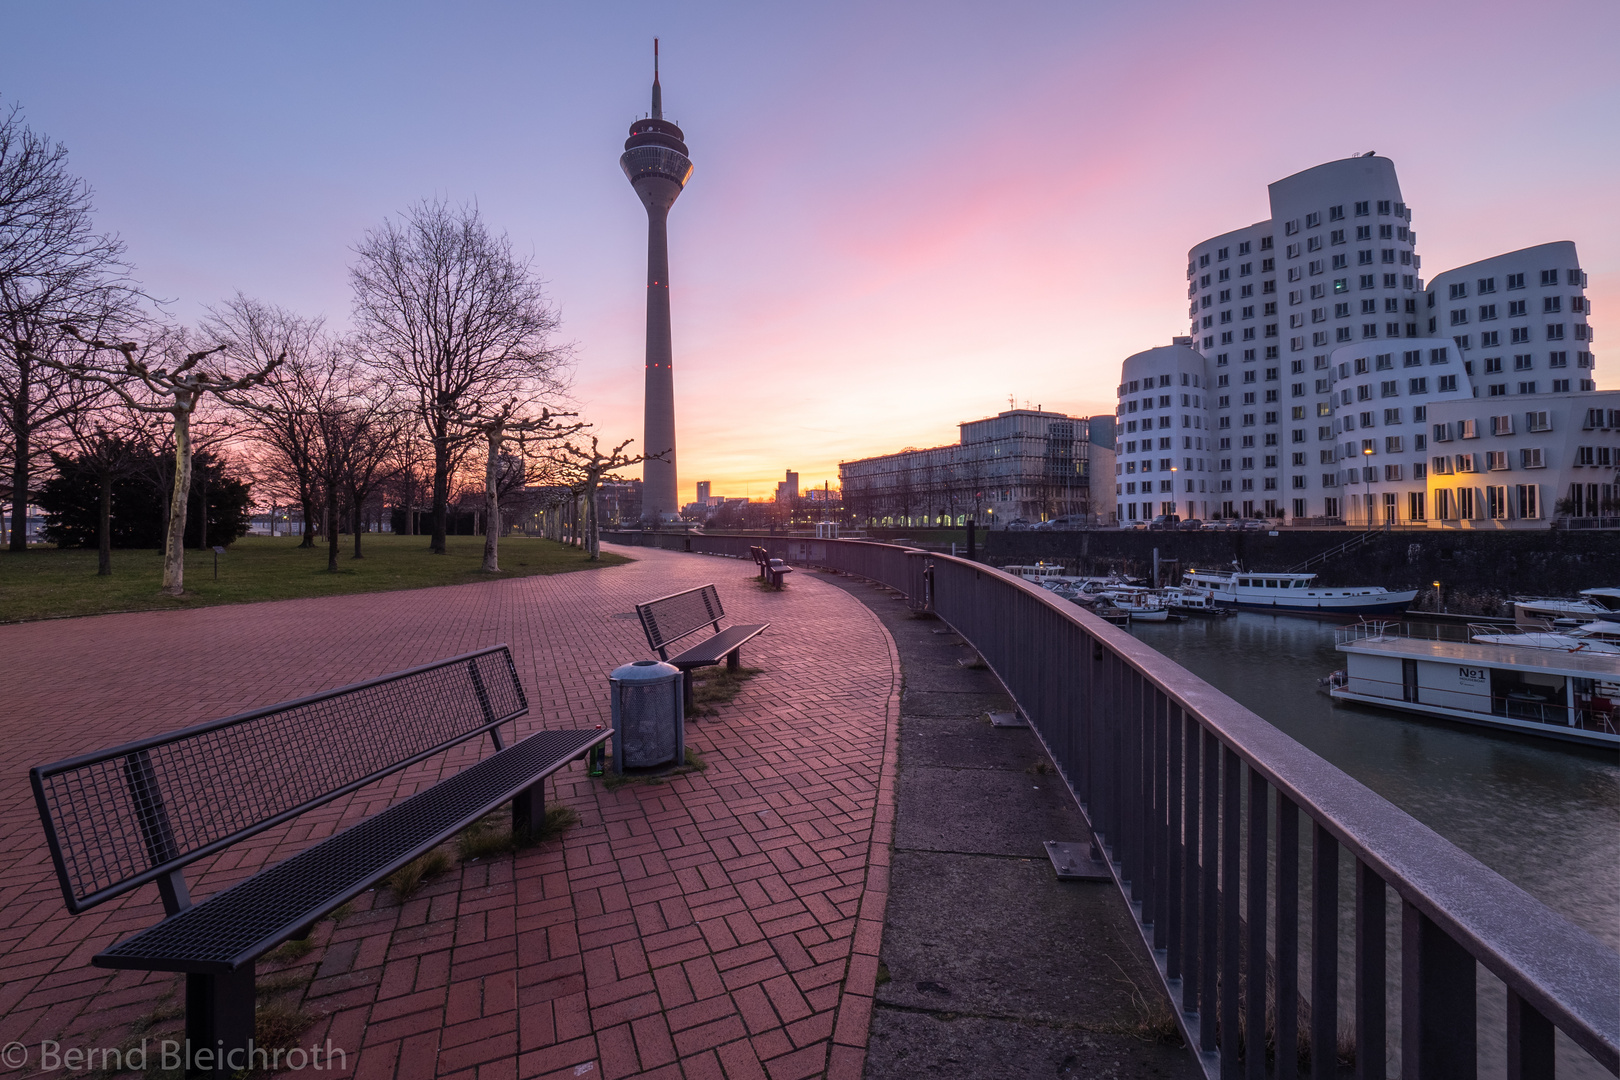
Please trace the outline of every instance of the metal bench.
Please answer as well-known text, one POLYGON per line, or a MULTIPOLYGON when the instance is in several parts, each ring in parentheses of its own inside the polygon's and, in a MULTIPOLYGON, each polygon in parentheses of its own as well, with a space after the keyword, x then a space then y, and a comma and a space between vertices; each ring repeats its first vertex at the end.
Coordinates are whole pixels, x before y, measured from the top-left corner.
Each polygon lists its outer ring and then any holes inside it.
POLYGON ((772 558, 764 547, 752 546, 750 552, 759 569, 759 580, 768 582, 774 587, 779 588, 783 586, 785 575, 794 569, 779 558, 772 558))
MULTIPOLYGON (((539 731, 508 747, 497 729, 529 711, 507 647, 502 645, 32 769, 31 782, 66 905, 75 914, 151 882, 157 884, 167 917, 94 956, 91 963, 104 968, 183 972, 186 976, 186 1035, 192 1047, 246 1051, 254 1034, 255 961, 286 940, 305 938, 319 919, 507 801, 511 801, 514 831, 528 831, 543 821, 543 780, 609 737, 610 731, 539 731), (183 873, 186 865, 485 733, 497 750, 492 756, 202 901, 192 903, 183 873)), ((240 1055, 198 1064, 220 1078, 245 1067, 240 1055)))
POLYGON ((693 669, 719 664, 723 658, 730 670, 739 667, 741 646, 767 629, 770 624, 720 626, 725 615, 716 587, 711 584, 635 605, 649 645, 664 661, 682 670, 685 707, 689 716, 693 709, 693 669), (669 647, 706 627, 711 627, 715 633, 674 656, 669 656, 669 647))

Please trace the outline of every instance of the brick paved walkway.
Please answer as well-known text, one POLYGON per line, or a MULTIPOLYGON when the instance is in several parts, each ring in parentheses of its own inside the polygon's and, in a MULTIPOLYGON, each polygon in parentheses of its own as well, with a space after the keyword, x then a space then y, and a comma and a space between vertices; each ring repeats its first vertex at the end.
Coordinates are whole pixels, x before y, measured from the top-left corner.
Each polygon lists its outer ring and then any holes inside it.
MULTIPOLYGON (((574 574, 416 591, 0 626, 0 730, 8 749, 0 799, 0 1041, 112 1047, 137 1034, 173 1031, 181 987, 179 976, 92 969, 91 954, 161 916, 154 889, 144 889, 73 919, 65 915, 26 782, 28 766, 502 641, 510 644, 532 705, 519 730, 607 724, 606 670, 646 654, 633 602, 714 580, 735 619, 774 624, 744 655, 763 670, 719 716, 688 724, 688 742, 710 767, 660 785, 629 784, 610 792, 574 764, 547 794, 582 817, 563 839, 521 854, 462 864, 401 905, 387 889, 363 895, 345 920, 320 924, 309 956, 288 965, 260 964, 260 986, 317 1018, 300 1042, 347 1049, 349 1068, 321 1074, 387 1080, 449 1075, 487 1080, 552 1076, 859 1077, 862 1071, 888 882, 899 670, 891 639, 868 609, 806 572, 781 594, 757 590, 742 562, 635 549, 636 564, 574 574)), ((488 752, 472 744, 248 842, 189 872, 193 895, 208 894, 488 752)))

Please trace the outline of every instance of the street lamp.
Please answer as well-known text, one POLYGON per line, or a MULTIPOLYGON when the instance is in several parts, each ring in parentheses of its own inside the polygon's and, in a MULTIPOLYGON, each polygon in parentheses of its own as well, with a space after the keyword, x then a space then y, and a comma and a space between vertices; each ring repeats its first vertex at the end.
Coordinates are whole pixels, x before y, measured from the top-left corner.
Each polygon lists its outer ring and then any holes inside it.
MULTIPOLYGON (((1176 490, 1176 474, 1178 470, 1174 465, 1171 466, 1172 478, 1171 490, 1172 498, 1170 502, 1170 514, 1174 513, 1176 490)), ((1154 586, 1157 587, 1157 581, 1154 586)), ((1167 525, 1171 523, 1167 522, 1167 525)))
MULTIPOLYGON (((1363 474, 1366 485, 1366 531, 1370 532, 1373 510, 1370 493, 1371 467, 1364 464, 1363 474)), ((1373 454, 1373 449, 1369 446, 1364 446, 1362 451, 1364 456, 1364 461, 1373 454)))

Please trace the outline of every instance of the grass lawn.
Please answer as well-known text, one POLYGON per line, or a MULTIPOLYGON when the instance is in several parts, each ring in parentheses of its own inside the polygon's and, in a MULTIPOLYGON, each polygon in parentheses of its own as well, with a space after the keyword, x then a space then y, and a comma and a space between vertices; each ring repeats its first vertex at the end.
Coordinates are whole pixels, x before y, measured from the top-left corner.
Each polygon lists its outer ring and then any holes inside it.
POLYGON ((37 547, 21 554, 0 550, 0 623, 133 610, 163 610, 271 600, 417 588, 592 569, 632 561, 603 551, 600 561, 592 564, 580 550, 543 539, 514 536, 500 540, 500 575, 482 573, 482 536, 450 536, 446 555, 429 555, 427 536, 364 535, 362 560, 352 559, 353 537, 344 536, 338 573, 328 573, 326 545, 300 550, 297 538, 244 537, 231 545, 219 560, 219 581, 213 579, 214 557, 212 551, 186 551, 185 595, 177 599, 161 594, 161 554, 155 550, 114 550, 111 577, 97 577, 96 551, 37 547))

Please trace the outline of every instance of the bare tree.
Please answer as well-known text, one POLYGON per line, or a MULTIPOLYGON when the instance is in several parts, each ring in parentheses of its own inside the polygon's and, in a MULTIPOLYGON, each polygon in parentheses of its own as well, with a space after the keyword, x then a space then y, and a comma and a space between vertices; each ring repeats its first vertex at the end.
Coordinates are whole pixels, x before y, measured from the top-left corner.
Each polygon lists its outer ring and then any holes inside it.
POLYGON ((35 354, 58 358, 78 349, 77 343, 66 341, 59 324, 71 321, 108 336, 133 320, 138 294, 128 280, 121 241, 92 231, 91 189, 68 171, 66 148, 27 127, 17 105, 0 115, 0 338, 11 344, 0 350, 0 455, 10 458, 13 509, 12 551, 26 550, 26 530, 15 526, 25 520, 34 462, 48 453, 65 434, 64 424, 83 410, 96 393, 73 381, 61 368, 35 363, 35 354))
POLYGON ((451 474, 478 432, 454 425, 456 413, 481 410, 509 397, 532 399, 558 393, 563 387, 569 350, 552 342, 561 318, 547 299, 529 261, 515 257, 508 237, 491 235, 475 206, 452 207, 440 201, 424 201, 367 233, 356 249, 358 260, 351 269, 355 321, 367 351, 403 386, 414 392, 417 409, 433 449, 433 552, 443 554, 451 474))
POLYGON ((229 401, 246 421, 245 434, 262 449, 260 474, 273 491, 300 502, 304 532, 299 547, 313 547, 316 510, 316 461, 317 421, 324 403, 332 396, 338 372, 336 353, 322 331, 322 323, 238 294, 231 301, 211 310, 203 329, 218 340, 227 341, 226 356, 247 369, 266 369, 276 358, 284 358, 271 378, 229 401))
POLYGON ((69 373, 74 380, 98 384, 114 392, 136 411, 170 416, 175 455, 174 481, 170 500, 164 558, 163 592, 177 597, 183 593, 185 519, 190 491, 192 451, 191 426, 193 415, 208 395, 232 394, 263 383, 281 362, 279 356, 260 369, 233 376, 221 367, 207 368, 202 363, 229 347, 223 343, 204 350, 188 351, 184 332, 176 332, 145 346, 134 342, 112 343, 84 336, 70 324, 62 329, 88 349, 88 357, 69 363, 37 354, 27 341, 15 341, 19 354, 27 354, 32 362, 69 373), (115 353, 123 363, 96 364, 98 354, 115 353), (161 364, 166 356, 172 367, 152 367, 147 358, 156 353, 161 364))
POLYGON ((583 428, 582 424, 558 425, 556 419, 576 415, 571 413, 554 414, 545 408, 539 417, 522 417, 518 399, 514 398, 493 409, 457 411, 450 413, 451 428, 474 432, 485 440, 486 448, 486 467, 484 501, 485 537, 482 571, 499 573, 498 548, 501 525, 499 493, 501 488, 500 466, 505 441, 510 438, 543 443, 562 439, 583 428))
POLYGON ((597 497, 602 481, 623 479, 615 471, 652 459, 659 459, 669 453, 649 455, 629 455, 624 452, 633 439, 627 439, 604 453, 600 448, 598 436, 592 435, 588 450, 583 444, 563 443, 553 452, 570 478, 573 491, 582 499, 585 515, 584 537, 589 559, 594 561, 600 559, 600 524, 597 497))
POLYGON ((359 402, 350 415, 346 461, 342 477, 351 508, 355 560, 362 558, 363 506, 372 495, 382 490, 397 477, 410 471, 416 465, 412 453, 412 441, 417 429, 416 421, 383 386, 373 380, 368 392, 358 394, 359 402))

